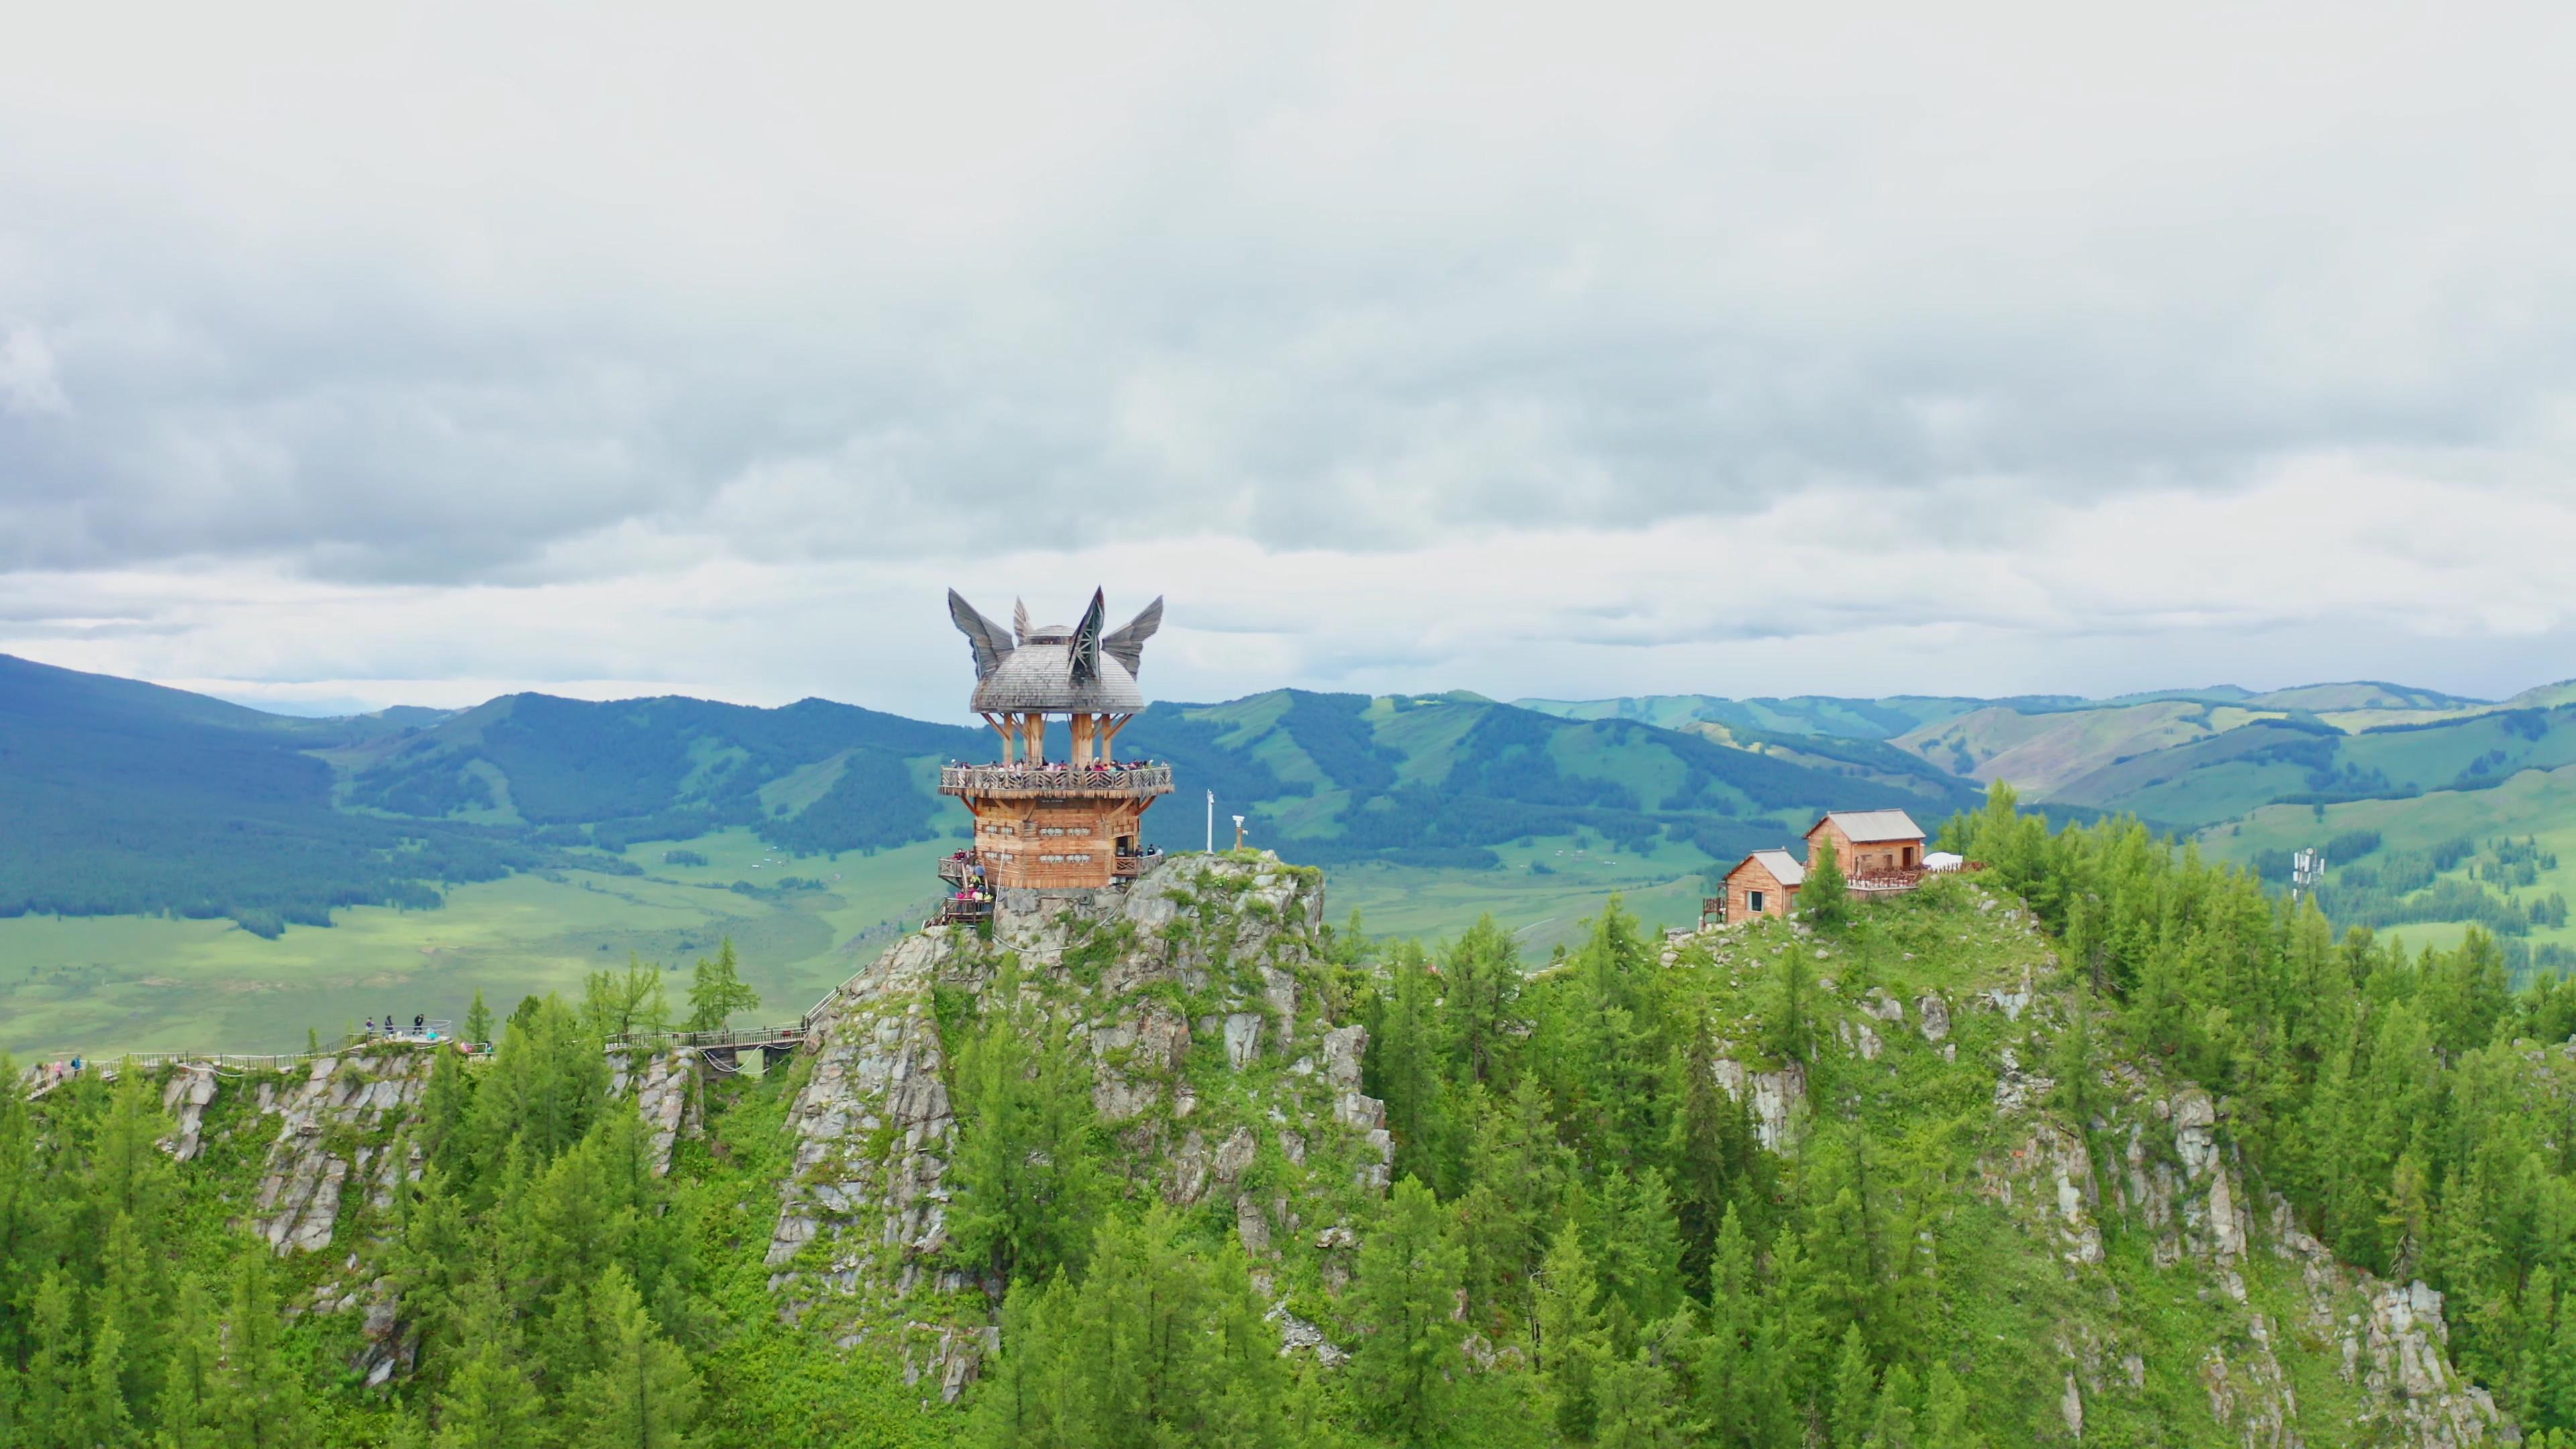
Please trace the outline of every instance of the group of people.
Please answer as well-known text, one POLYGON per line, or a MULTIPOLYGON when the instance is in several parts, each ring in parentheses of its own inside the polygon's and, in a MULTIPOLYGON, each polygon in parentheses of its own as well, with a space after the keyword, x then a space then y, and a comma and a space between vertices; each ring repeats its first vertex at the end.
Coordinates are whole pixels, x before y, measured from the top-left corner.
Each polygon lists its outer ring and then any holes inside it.
POLYGON ((958 886, 950 898, 954 902, 988 902, 993 898, 982 865, 970 851, 960 850, 953 853, 952 859, 965 863, 958 886))
MULTIPOLYGON (((1015 773, 1043 772, 1048 773, 1064 773, 1078 769, 1086 773, 1100 774, 1149 768, 1152 762, 1146 760, 1116 761, 1103 759, 1090 761, 1078 767, 1061 760, 1032 763, 1026 760, 1016 760, 998 768, 1005 768, 1015 773)), ((951 762, 961 767, 966 767, 964 762, 951 762)))
POLYGON ((419 1040, 435 1041, 439 1034, 430 1027, 424 1014, 416 1014, 407 1033, 402 1028, 400 1023, 388 1013, 380 1029, 374 1017, 366 1020, 363 1035, 366 1039, 407 1037, 419 1040))

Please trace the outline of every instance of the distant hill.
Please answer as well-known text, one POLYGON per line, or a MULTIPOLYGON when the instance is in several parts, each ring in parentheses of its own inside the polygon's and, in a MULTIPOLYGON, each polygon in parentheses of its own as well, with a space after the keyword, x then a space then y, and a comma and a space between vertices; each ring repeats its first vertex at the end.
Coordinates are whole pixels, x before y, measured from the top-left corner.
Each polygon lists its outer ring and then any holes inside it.
POLYGON ((1623 719, 1678 730, 1700 721, 1773 734, 1873 740, 1888 739, 1998 703, 2079 705, 2086 702, 2076 696, 2034 696, 2012 701, 1936 696, 1894 696, 1879 698, 1808 696, 1735 699, 1704 695, 1653 695, 1589 701, 1524 699, 1513 702, 1521 708, 1577 720, 1623 719))
POLYGON ((599 703, 517 693, 446 718, 427 729, 337 752, 332 762, 347 776, 341 799, 348 808, 388 814, 536 828, 539 839, 618 846, 636 839, 685 838, 730 825, 752 825, 776 844, 798 851, 859 849, 903 844, 935 834, 935 767, 941 759, 980 753, 992 740, 987 731, 935 724, 817 699, 768 710, 678 697, 599 703))
POLYGON ((382 731, 382 721, 294 721, 180 691, 0 656, 0 860, 0 916, 139 914, 233 918, 254 931, 273 936, 287 923, 327 924, 331 909, 354 904, 435 905, 435 882, 484 880, 544 863, 546 850, 503 833, 460 825, 408 826, 339 811, 332 804, 333 771, 312 750, 357 745, 382 731))
MULTIPOLYGON (((322 925, 342 905, 438 906, 443 886, 565 866, 630 874, 638 867, 609 853, 743 826, 792 855, 874 851, 931 840, 964 826, 964 812, 935 791, 941 761, 990 755, 991 734, 814 699, 767 710, 674 697, 596 703, 517 693, 462 712, 398 710, 331 721, 276 716, 181 691, 0 658, 0 803, 15 827, 0 838, 0 914, 229 916, 265 935, 288 923, 322 925)), ((1929 826, 1978 801, 1976 787, 1877 743, 1752 735, 1737 744, 1621 719, 1567 720, 1464 694, 1376 699, 1285 690, 1219 704, 1156 704, 1122 735, 1121 750, 1174 762, 1184 794, 1148 817, 1148 835, 1171 847, 1198 845, 1205 815, 1185 802, 1209 789, 1263 841, 1299 859, 1489 869, 1514 845, 1599 843, 1620 852, 1662 851, 1680 872, 1792 838, 1823 808, 1911 808, 1929 826)))
MULTIPOLYGON (((1587 832, 1639 851, 1658 839, 1687 843, 1722 861, 1794 836, 1823 808, 1907 808, 1931 824, 1979 800, 1970 783, 1849 749, 1789 757, 1625 719, 1568 719, 1468 696, 1373 698, 1283 690, 1218 705, 1156 705, 1131 726, 1121 742, 1175 763, 1184 782, 1217 790, 1229 813, 1248 805, 1263 841, 1298 859, 1325 862, 1361 859, 1482 867, 1495 863, 1497 845, 1587 832)), ((1149 832, 1174 845, 1194 844, 1188 810, 1164 809, 1148 817, 1149 832)))
POLYGON ((2370 710, 2457 710, 2481 708, 2492 704, 2488 701, 2377 681, 2360 681, 2295 687, 2249 697, 2241 702, 2255 709, 2302 710, 2319 713, 2370 710))
POLYGON ((2366 799, 2402 799, 2440 791, 2476 791, 2496 787, 2525 769, 2551 770, 2576 762, 2576 703, 2541 709, 2493 709, 2428 722, 2395 724, 2348 734, 2320 721, 2283 718, 2261 720, 2215 737, 2115 762, 2061 784, 2050 798, 2195 827, 2243 816, 2269 804, 2314 805, 2366 799))
POLYGON ((2112 763, 2204 739, 2268 716, 2238 705, 2161 698, 2150 702, 2031 713, 1999 705, 1900 736, 1892 745, 1981 782, 2006 780, 2034 799, 2058 799, 2060 786, 2112 763))

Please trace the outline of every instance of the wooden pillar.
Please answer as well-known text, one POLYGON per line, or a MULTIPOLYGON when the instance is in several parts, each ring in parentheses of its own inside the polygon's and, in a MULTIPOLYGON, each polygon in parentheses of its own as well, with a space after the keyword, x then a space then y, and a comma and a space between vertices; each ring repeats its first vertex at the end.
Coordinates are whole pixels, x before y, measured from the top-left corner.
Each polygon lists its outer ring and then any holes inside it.
POLYGON ((1002 717, 987 713, 982 716, 990 728, 999 736, 1002 746, 1002 763, 1006 765, 1013 760, 1013 735, 1002 717))

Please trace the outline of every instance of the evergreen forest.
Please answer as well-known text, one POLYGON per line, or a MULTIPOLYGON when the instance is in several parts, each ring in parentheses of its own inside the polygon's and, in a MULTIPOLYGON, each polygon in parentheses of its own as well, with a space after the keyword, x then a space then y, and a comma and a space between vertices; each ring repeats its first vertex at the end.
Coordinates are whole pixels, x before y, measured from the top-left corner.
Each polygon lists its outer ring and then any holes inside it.
POLYGON ((2412 952, 2124 819, 2054 829, 1999 788, 1939 841, 1986 867, 1891 902, 1856 902, 1820 861, 1798 920, 1661 939, 1613 905, 1578 946, 1534 972, 1490 923, 1436 944, 1298 924, 1321 880, 1263 856, 1179 859, 1157 891, 1171 914, 1018 942, 911 938, 837 1028, 768 1071, 701 1071, 682 1128, 657 1142, 645 1067, 610 1040, 744 1007, 728 962, 702 962, 685 1011, 652 971, 598 973, 584 999, 530 998, 493 1025, 494 1054, 383 1047, 219 1082, 193 1128, 175 1120, 173 1079, 141 1062, 72 1079, 0 1073, 0 1444, 33 1446, 570 1445, 1813 1445, 2226 1444, 2285 1430, 2305 1444, 2576 1440, 2576 990, 2553 978, 2517 991, 2493 936, 2412 952), (920 1237, 882 1254, 873 1203, 841 1203, 862 1233, 787 1233, 811 1202, 893 1192, 871 1165, 937 1181, 920 1237), (831 1080, 914 1048, 937 1079, 922 1111, 829 1117, 831 1080), (315 1221, 285 1161, 342 1165, 316 1244, 267 1225, 315 1221), (1349 1043, 1357 1081, 1324 1091, 1349 1043))

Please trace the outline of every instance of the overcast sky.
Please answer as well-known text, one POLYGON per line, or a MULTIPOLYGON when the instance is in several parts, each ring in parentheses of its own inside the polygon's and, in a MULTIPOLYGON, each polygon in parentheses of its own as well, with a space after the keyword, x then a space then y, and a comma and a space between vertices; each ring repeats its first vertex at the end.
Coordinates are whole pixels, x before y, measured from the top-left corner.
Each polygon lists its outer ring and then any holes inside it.
POLYGON ((1460 6, 704 6, 20 6, 0 47, 0 650, 304 711, 470 702, 517 687, 593 696, 682 692, 770 705, 813 694, 938 718, 962 714, 970 669, 942 590, 1068 622, 1097 583, 1117 615, 1169 596, 1143 680, 1154 697, 1209 699, 1278 686, 1526 695, 2076 691, 2380 677, 2493 696, 2576 672, 2576 6, 1602 5, 1547 10, 1460 6))

